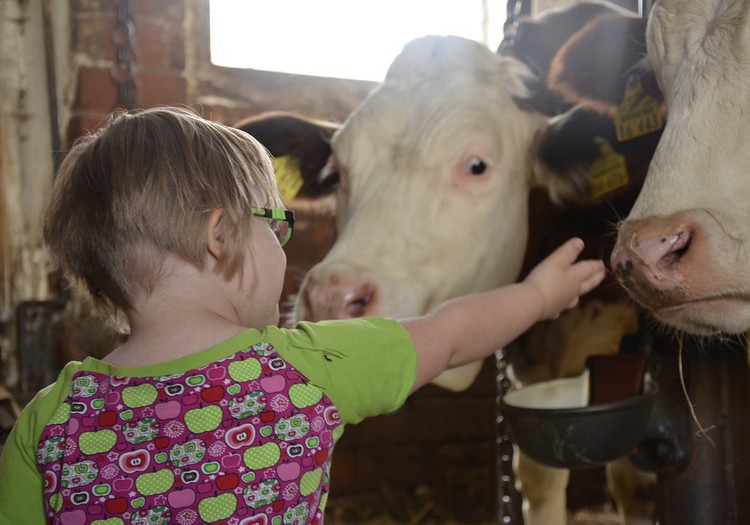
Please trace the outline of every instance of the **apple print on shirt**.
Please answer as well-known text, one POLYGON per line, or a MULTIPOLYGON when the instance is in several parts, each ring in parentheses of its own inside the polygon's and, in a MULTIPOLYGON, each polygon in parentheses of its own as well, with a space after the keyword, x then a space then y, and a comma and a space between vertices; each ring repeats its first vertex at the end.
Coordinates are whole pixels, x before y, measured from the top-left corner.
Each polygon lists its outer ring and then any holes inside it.
POLYGON ((71 394, 58 409, 42 433, 37 451, 37 466, 44 479, 46 512, 48 520, 67 525, 111 525, 228 523, 239 525, 294 525, 323 523, 322 508, 329 488, 330 454, 342 430, 337 411, 328 397, 288 363, 268 343, 259 343, 217 362, 180 374, 152 377, 120 377, 82 370, 74 375, 71 394))

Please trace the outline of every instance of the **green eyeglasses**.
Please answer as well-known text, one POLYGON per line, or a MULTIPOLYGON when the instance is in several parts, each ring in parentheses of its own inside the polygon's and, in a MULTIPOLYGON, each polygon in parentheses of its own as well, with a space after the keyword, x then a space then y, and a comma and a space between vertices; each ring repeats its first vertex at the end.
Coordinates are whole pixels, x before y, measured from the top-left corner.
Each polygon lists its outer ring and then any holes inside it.
POLYGON ((271 228, 275 234, 281 246, 284 247, 288 244, 292 237, 294 224, 295 220, 293 211, 280 208, 260 208, 252 207, 252 215, 259 217, 269 219, 271 228))

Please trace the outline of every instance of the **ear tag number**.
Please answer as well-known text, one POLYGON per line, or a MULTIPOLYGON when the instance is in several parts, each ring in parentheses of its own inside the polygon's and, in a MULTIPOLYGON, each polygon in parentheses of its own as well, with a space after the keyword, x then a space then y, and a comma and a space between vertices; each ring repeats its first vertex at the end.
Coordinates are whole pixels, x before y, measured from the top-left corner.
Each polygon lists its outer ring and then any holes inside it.
POLYGON ((284 202, 289 202, 298 194, 304 183, 299 166, 298 160, 292 157, 286 156, 272 158, 272 163, 279 188, 280 196, 284 202))
POLYGON ((627 167, 624 157, 613 150, 609 142, 603 141, 600 147, 599 155, 594 161, 591 166, 590 173, 590 187, 591 195, 594 199, 598 199, 603 196, 627 185, 628 181, 627 167))
POLYGON ((617 140, 622 142, 660 130, 663 126, 662 118, 658 101, 651 96, 644 93, 640 76, 636 74, 629 76, 623 99, 614 118, 617 140))

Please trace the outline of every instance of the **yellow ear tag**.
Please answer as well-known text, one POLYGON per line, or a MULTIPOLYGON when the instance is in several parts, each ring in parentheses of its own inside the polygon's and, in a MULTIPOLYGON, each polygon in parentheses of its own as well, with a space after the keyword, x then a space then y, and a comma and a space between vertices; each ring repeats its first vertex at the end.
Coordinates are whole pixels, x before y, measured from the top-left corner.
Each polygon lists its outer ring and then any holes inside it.
POLYGON ((590 173, 590 187, 591 195, 595 200, 628 184, 627 166, 624 157, 613 150, 609 142, 603 141, 600 147, 599 156, 592 162, 590 173))
POLYGON ((272 159, 272 163, 277 181, 281 198, 285 202, 289 202, 298 194, 304 183, 299 166, 299 162, 296 158, 287 156, 280 156, 272 159))
POLYGON ((640 76, 636 74, 629 76, 623 99, 614 118, 617 140, 622 142, 660 130, 663 126, 662 118, 658 101, 651 96, 644 93, 640 76))

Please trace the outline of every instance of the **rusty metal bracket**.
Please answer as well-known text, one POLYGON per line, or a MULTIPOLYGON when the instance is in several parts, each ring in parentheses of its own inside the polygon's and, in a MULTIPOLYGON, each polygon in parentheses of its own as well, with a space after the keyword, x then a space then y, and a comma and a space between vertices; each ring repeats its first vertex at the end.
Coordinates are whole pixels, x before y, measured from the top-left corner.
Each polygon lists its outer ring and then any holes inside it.
POLYGON ((16 309, 17 339, 20 373, 19 390, 16 395, 20 404, 25 405, 42 388, 53 382, 59 373, 63 365, 56 358, 55 348, 63 310, 67 302, 67 298, 51 301, 28 301, 20 303, 16 309))

